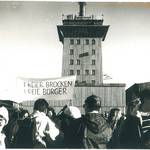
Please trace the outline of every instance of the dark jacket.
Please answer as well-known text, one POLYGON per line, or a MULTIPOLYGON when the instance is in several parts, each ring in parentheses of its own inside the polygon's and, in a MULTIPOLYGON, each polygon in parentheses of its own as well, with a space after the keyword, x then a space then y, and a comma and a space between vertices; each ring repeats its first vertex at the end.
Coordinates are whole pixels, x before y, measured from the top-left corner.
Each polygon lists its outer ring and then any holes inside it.
POLYGON ((142 141, 141 139, 143 132, 142 134, 142 129, 141 125, 140 120, 138 117, 129 115, 124 122, 121 133, 120 134, 120 145, 121 147, 119 148, 134 149, 141 148, 142 141))

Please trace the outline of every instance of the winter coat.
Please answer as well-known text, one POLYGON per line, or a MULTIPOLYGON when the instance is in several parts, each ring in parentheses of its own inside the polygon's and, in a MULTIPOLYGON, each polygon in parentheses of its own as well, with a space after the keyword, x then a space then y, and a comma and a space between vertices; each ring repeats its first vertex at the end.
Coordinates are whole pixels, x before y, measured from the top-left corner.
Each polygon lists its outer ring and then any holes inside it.
POLYGON ((143 135, 142 131, 141 122, 139 117, 129 115, 124 122, 123 127, 122 125, 122 130, 120 134, 120 148, 130 149, 134 149, 141 148, 142 140, 142 133, 143 135))
POLYGON ((86 147, 84 148, 94 148, 105 149, 107 144, 109 141, 112 135, 112 131, 111 128, 104 118, 98 113, 89 113, 85 115, 83 119, 85 123, 85 130, 84 134, 86 147))

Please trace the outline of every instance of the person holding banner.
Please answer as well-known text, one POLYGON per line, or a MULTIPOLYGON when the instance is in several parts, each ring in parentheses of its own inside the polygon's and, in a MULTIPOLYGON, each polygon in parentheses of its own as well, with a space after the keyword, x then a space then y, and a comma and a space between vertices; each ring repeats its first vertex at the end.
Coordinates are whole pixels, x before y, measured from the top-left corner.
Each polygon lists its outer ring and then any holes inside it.
POLYGON ((34 104, 34 111, 32 115, 32 116, 34 119, 33 136, 33 148, 46 148, 46 143, 49 139, 49 142, 53 142, 58 134, 59 134, 59 130, 55 127, 54 121, 53 123, 52 120, 50 120, 48 116, 46 116, 49 104, 48 103, 45 99, 38 99, 34 104))

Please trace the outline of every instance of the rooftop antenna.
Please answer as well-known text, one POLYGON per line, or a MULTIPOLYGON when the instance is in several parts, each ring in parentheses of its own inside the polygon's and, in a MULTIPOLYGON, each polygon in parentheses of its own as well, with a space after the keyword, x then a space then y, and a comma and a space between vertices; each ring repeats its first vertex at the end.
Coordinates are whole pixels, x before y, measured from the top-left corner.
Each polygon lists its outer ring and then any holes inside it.
POLYGON ((81 17, 85 16, 85 10, 86 2, 78 2, 79 6, 79 16, 81 17))

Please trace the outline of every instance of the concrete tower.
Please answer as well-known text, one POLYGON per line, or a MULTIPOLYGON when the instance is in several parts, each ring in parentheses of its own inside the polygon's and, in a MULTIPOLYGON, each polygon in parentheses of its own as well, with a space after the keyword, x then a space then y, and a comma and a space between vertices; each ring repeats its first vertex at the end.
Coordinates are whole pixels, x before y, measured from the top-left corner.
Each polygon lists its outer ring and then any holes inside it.
MULTIPOLYGON (((111 108, 118 107, 125 111, 125 84, 114 83, 112 84, 107 83, 103 83, 102 59, 102 41, 104 41, 109 27, 108 25, 103 25, 103 19, 96 19, 94 15, 88 16, 86 14, 86 2, 79 2, 79 15, 70 15, 64 16, 62 21, 63 25, 59 25, 57 26, 59 38, 63 45, 63 53, 62 72, 62 76, 76 75, 76 85, 74 89, 74 96, 72 102, 72 104, 79 107, 82 112, 84 112, 84 109, 82 107, 87 96, 89 96, 93 94, 102 97, 102 105, 101 112, 109 112, 111 108)), ((68 102, 64 102, 65 104, 68 102)))
POLYGON ((87 17, 85 12, 86 8, 86 3, 84 2, 79 2, 79 14, 74 16, 72 15, 68 15, 62 20, 63 24, 64 25, 58 25, 57 27, 58 31, 59 39, 63 44, 63 53, 62 72, 62 76, 76 75, 77 76, 76 81, 76 85, 98 85, 103 83, 102 61, 102 41, 104 41, 107 32, 109 27, 108 25, 103 25, 103 19, 96 19, 94 15, 88 16, 87 17))

